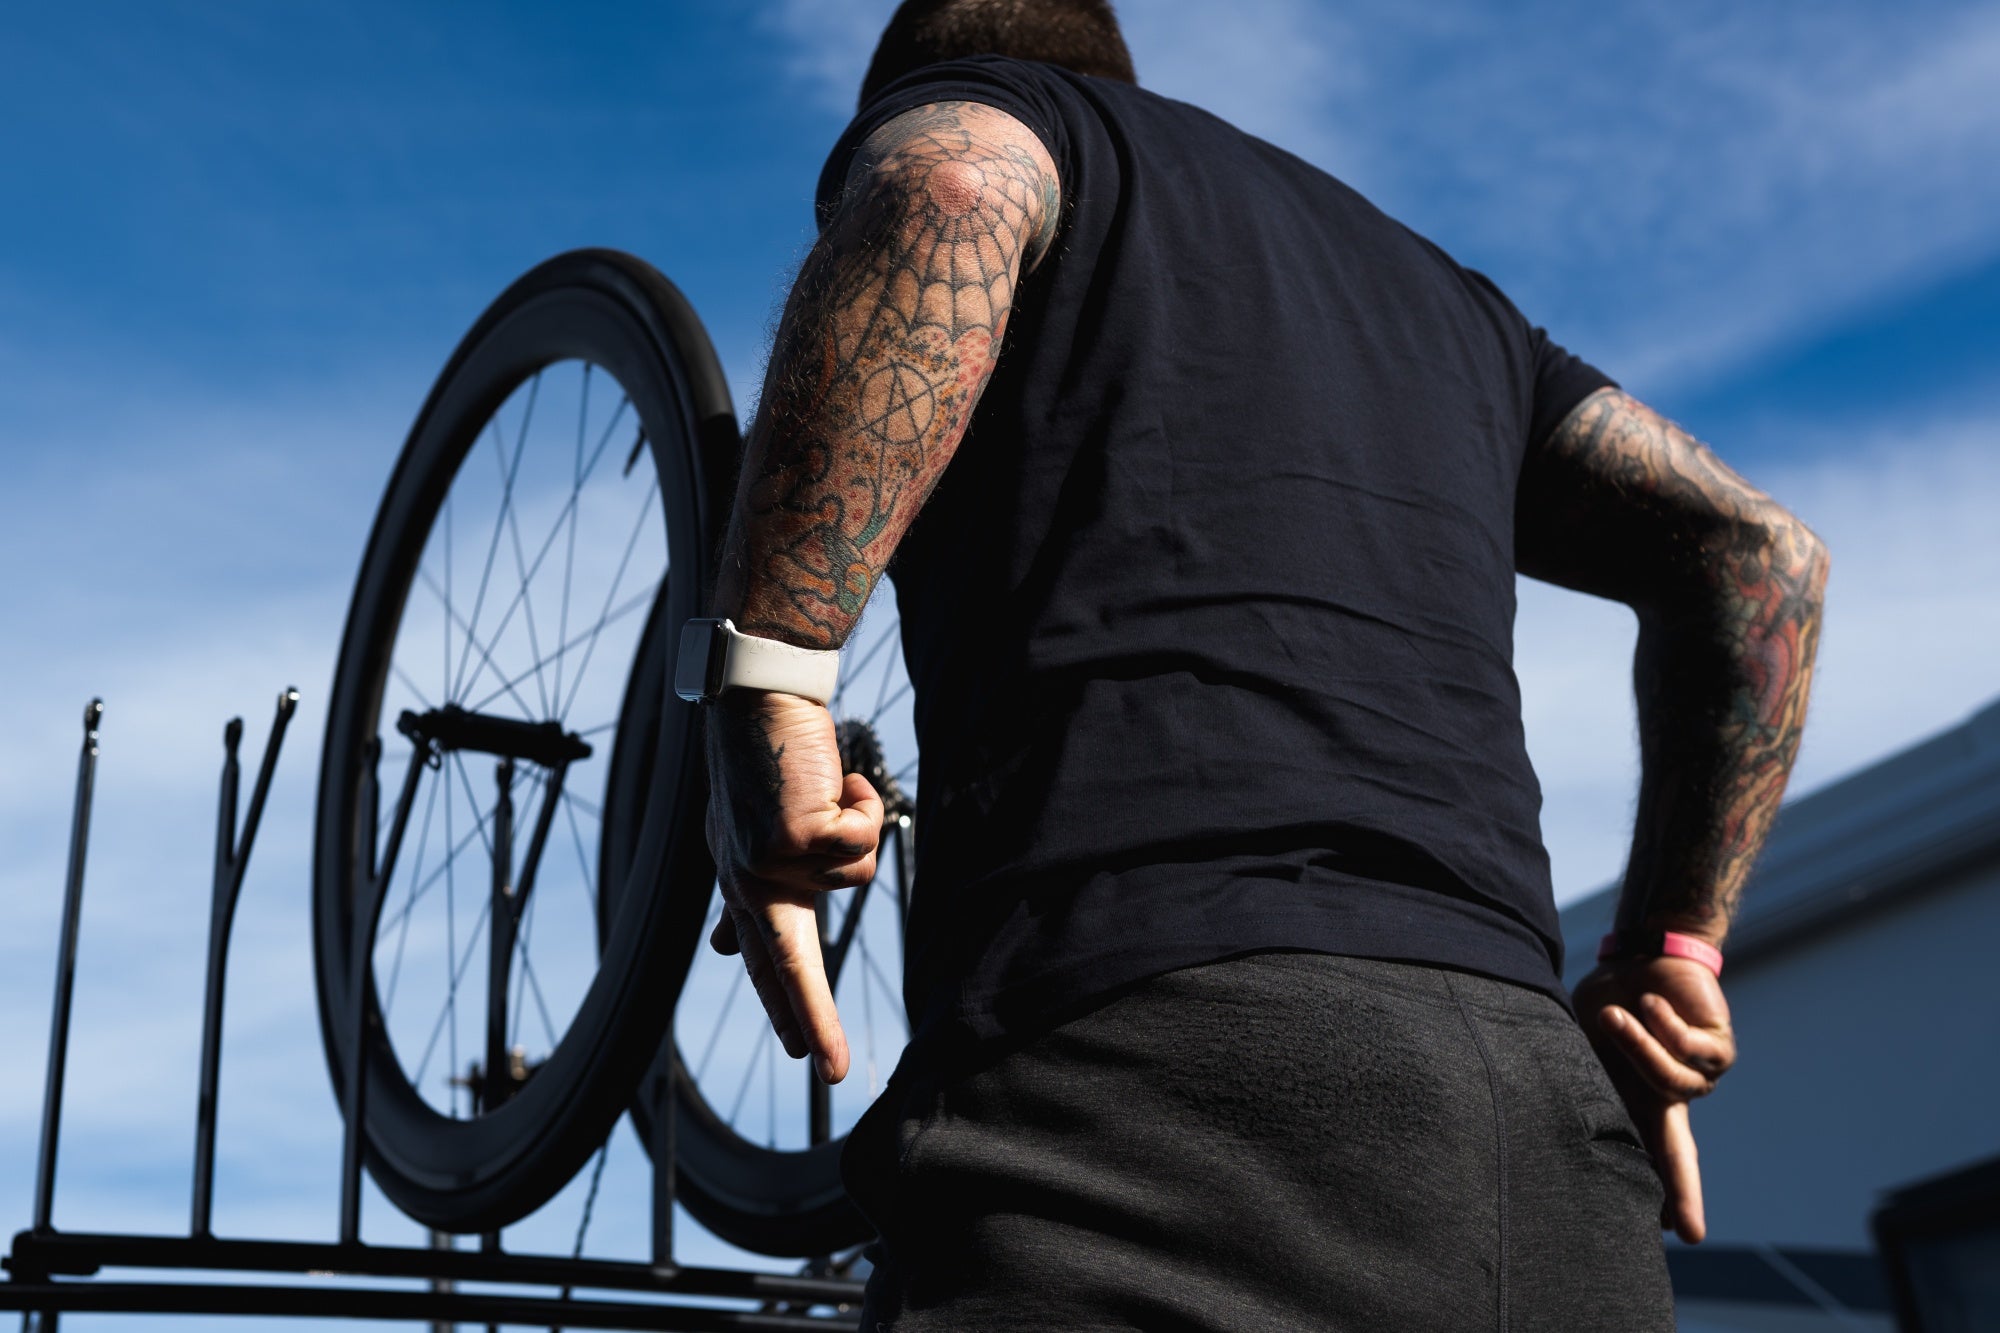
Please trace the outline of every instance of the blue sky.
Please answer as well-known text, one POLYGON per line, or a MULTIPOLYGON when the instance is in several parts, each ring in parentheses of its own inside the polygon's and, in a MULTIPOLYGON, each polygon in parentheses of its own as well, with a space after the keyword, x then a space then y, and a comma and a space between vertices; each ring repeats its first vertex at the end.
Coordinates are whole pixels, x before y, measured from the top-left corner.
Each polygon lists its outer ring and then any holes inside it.
MULTIPOLYGON (((0 1004, 14 1019, 1 1038, 0 1224, 26 1220, 42 1051, 78 709, 93 692, 107 698, 104 765, 84 933, 63 1216, 68 1226, 177 1226, 184 1204, 214 776, 222 720, 242 712, 258 745, 279 686, 305 692, 241 912, 225 1083, 221 1228, 313 1236, 330 1225, 336 1135, 312 1017, 305 907, 311 788, 333 649, 367 526, 410 417, 464 327, 511 278, 551 253, 589 243, 638 252, 682 285, 711 331, 742 407, 752 399, 774 311, 810 234, 810 189, 888 6, 878 0, 780 0, 710 6, 324 3, 279 6, 106 3, 7 8, 0 36, 0 555, 10 569, 0 715, 0 1004)), ((1694 430, 1828 537, 1836 558, 1820 683, 1795 790, 1807 790, 1957 719, 2000 692, 2000 530, 2000 172, 2000 7, 1991 3, 1623 4, 1240 0, 1222 22, 1193 0, 1128 0, 1125 17, 1143 83, 1210 108, 1330 169, 1497 281, 1557 337, 1694 430)), ((1627 680, 1632 620, 1621 608, 1525 586, 1517 650, 1560 897, 1575 897, 1617 874, 1635 779, 1627 680)), ((643 1209, 629 1136, 615 1147, 598 1225, 615 1253, 637 1245, 643 1209)), ((405 1235, 378 1203, 370 1234, 405 1235)))

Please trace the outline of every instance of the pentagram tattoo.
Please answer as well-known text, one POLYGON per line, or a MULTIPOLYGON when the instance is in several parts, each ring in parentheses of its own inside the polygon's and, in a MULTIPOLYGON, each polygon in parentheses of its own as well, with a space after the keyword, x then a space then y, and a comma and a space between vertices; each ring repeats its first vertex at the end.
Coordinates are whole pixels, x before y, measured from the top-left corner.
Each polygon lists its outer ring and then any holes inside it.
POLYGON ((1588 396, 1524 463, 1517 504, 1517 566, 1523 574, 1626 602, 1638 612, 1640 632, 1634 670, 1643 773, 1633 840, 1617 921, 1619 927, 1689 929, 1715 940, 1726 930, 1777 812, 1802 737, 1829 566, 1828 550, 1809 529, 1683 430, 1614 388, 1588 396))
POLYGON ((748 631, 814 647, 839 646, 853 625, 897 543, 942 474, 994 367, 1021 273, 1035 264, 1053 241, 1060 211, 1055 166, 1038 139, 1017 120, 994 108, 963 102, 934 104, 899 116, 872 135, 858 151, 837 213, 802 266, 775 340, 761 406, 752 427, 716 603, 748 631))

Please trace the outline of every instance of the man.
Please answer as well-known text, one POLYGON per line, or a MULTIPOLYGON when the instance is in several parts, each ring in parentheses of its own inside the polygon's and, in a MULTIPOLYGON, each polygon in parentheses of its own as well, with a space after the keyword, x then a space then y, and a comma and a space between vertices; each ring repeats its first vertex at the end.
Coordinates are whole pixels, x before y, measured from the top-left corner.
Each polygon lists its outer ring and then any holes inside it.
MULTIPOLYGON (((1495 289, 1319 171, 1195 109, 1142 92, 1102 0, 909 0, 892 19, 820 191, 822 232, 788 303, 747 455, 714 609, 771 653, 838 648, 892 556, 923 751, 920 889, 908 926, 906 994, 918 1032, 894 1080, 849 1139, 846 1179, 881 1234, 864 1327, 1671 1328, 1659 1225, 1698 1241, 1705 1229, 1687 1108, 1735 1059, 1715 950, 1779 802, 1802 726, 1828 557, 1812 533, 1689 438, 1545 338, 1495 289), (1634 606, 1644 779, 1616 933, 1570 1007, 1510 658, 1515 570, 1634 606)), ((732 690, 710 708, 711 840, 730 909, 711 943, 743 958, 786 1049, 837 1081, 849 1058, 820 964, 813 897, 870 878, 882 805, 864 778, 843 774, 826 710, 793 692, 732 690)))

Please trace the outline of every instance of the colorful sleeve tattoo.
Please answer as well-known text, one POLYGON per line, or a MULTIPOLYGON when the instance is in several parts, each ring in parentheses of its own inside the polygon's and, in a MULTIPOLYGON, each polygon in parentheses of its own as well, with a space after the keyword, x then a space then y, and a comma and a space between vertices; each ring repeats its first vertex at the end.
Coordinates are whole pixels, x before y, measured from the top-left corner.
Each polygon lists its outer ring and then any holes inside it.
POLYGON ((1633 843, 1616 924, 1682 929, 1718 941, 1729 925, 1751 866, 1777 813, 1803 730, 1828 568, 1827 550, 1812 532, 1684 431, 1615 388, 1592 394, 1527 458, 1517 512, 1517 558, 1523 574, 1630 603, 1640 618, 1635 670, 1643 773, 1633 843))

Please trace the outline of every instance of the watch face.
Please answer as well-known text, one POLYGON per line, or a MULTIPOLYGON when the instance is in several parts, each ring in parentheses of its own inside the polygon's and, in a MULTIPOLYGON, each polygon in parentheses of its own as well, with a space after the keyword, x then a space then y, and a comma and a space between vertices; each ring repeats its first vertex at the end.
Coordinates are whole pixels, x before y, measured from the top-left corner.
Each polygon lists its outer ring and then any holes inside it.
POLYGON ((690 702, 701 702, 713 698, 714 685, 720 664, 718 651, 725 643, 720 631, 723 621, 716 619, 690 619, 683 627, 674 678, 675 694, 690 702))

